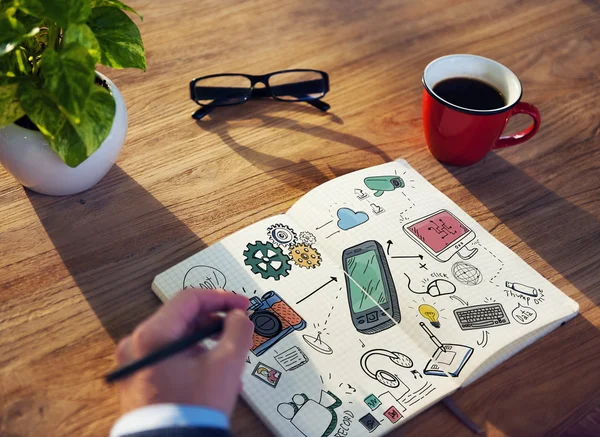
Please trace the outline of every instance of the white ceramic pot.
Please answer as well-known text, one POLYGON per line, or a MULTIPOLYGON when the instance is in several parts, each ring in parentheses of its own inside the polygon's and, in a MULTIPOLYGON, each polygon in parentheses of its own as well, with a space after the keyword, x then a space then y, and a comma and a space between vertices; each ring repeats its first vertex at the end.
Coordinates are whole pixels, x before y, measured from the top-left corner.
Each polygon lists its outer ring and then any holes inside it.
POLYGON ((90 188, 102 179, 110 169, 116 160, 125 141, 127 129, 127 111, 122 95, 114 84, 104 75, 97 73, 100 78, 106 81, 116 102, 116 112, 110 132, 99 148, 81 164, 74 168, 67 166, 49 146, 43 135, 38 131, 31 130, 12 124, 0 129, 0 163, 24 186, 39 193, 51 195, 68 195, 78 193, 90 188))

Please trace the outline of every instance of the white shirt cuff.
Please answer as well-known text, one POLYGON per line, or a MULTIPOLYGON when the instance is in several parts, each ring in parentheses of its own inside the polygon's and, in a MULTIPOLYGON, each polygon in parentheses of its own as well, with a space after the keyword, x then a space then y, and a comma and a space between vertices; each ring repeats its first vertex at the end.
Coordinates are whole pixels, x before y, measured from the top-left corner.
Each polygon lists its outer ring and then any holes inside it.
POLYGON ((110 433, 110 437, 121 437, 125 435, 145 431, 173 427, 191 427, 212 428, 229 429, 228 417, 222 412, 214 409, 198 406, 171 404, 156 404, 140 408, 123 415, 113 426, 110 433))

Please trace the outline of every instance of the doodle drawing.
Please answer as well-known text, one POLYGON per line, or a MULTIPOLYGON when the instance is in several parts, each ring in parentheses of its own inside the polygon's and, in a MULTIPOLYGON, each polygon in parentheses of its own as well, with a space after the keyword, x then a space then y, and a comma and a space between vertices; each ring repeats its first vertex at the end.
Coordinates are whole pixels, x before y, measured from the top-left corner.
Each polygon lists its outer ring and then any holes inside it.
POLYGON ((487 346, 489 339, 489 331, 485 330, 483 331, 482 332, 482 336, 481 343, 478 339, 477 344, 483 348, 484 348, 487 346))
POLYGON ((343 208, 338 209, 337 214, 338 219, 337 226, 342 230, 346 231, 350 229, 354 228, 368 221, 369 217, 365 212, 359 211, 356 212, 349 208, 343 208))
POLYGON ((266 384, 273 388, 276 387, 281 377, 281 372, 280 372, 259 361, 252 373, 252 375, 266 384))
POLYGON ((454 309, 454 315, 458 323, 459 327, 463 330, 484 329, 499 326, 506 325, 510 323, 507 315, 503 307, 500 303, 490 303, 488 304, 476 305, 454 309))
POLYGON ((465 285, 474 286, 480 284, 483 280, 483 276, 479 269, 470 264, 463 261, 458 261, 454 263, 451 269, 453 276, 460 282, 465 285))
POLYGON ((538 297, 538 291, 536 288, 526 285, 518 283, 510 282, 506 282, 505 284, 507 288, 508 288, 524 295, 532 297, 538 297))
POLYGON ((436 349, 426 366, 423 373, 426 375, 441 376, 446 377, 449 375, 453 377, 457 377, 473 353, 473 348, 468 346, 456 344, 442 343, 426 326, 424 322, 420 322, 420 325, 435 345, 436 349))
POLYGON ((296 303, 298 304, 310 297, 320 290, 327 286, 328 285, 333 282, 337 282, 337 277, 331 276, 329 281, 328 281, 320 286, 316 289, 312 291, 312 292, 305 296, 296 303))
POLYGON ((307 437, 327 437, 331 435, 337 426, 338 418, 335 409, 341 406, 342 402, 336 395, 329 391, 321 390, 320 398, 318 402, 309 398, 306 394, 302 393, 294 395, 291 402, 279 404, 277 408, 278 413, 284 418, 290 421, 293 426, 303 435, 307 437))
POLYGON ((403 417, 397 409, 393 406, 391 406, 384 412, 384 416, 389 419, 391 423, 395 423, 403 417))
POLYGON ((369 433, 373 432, 380 424, 377 420, 371 413, 367 413, 366 415, 359 419, 359 422, 366 428, 369 433))
POLYGON ((269 242, 264 243, 257 240, 254 244, 251 243, 247 244, 246 249, 243 253, 245 257, 244 264, 250 267, 252 272, 260 275, 264 279, 272 278, 277 281, 283 276, 287 276, 291 268, 290 257, 284 253, 282 247, 277 247, 269 242))
POLYGON ((325 355, 329 355, 333 354, 333 349, 326 343, 321 339, 321 331, 319 331, 316 337, 306 334, 302 335, 303 340, 312 348, 318 352, 325 355))
POLYGON ((411 358, 406 355, 399 352, 395 352, 384 349, 374 349, 367 352, 361 357, 360 364, 363 371, 369 377, 378 381, 382 384, 388 387, 393 388, 401 387, 408 391, 408 387, 394 374, 387 370, 379 369, 374 372, 368 367, 367 362, 370 357, 379 355, 389 358, 391 362, 398 366, 405 368, 409 368, 413 366, 413 362, 411 358))
POLYGON ((456 254, 464 260, 471 258, 477 253, 478 249, 468 249, 467 244, 475 239, 475 233, 450 212, 447 210, 443 209, 403 225, 403 229, 408 236, 428 252, 432 257, 438 261, 443 262, 447 261, 456 254))
POLYGON ((288 335, 295 330, 304 330, 307 322, 273 291, 268 291, 261 299, 254 296, 250 298, 250 304, 249 311, 253 311, 249 318, 254 323, 253 344, 251 350, 256 356, 260 356, 276 343, 288 335))
POLYGON ((392 278, 383 247, 376 240, 370 240, 344 250, 342 256, 342 264, 344 269, 346 286, 351 316, 354 326, 361 334, 375 334, 398 324, 401 318, 396 289, 392 278))
POLYGON ((317 240, 316 239, 315 235, 310 232, 306 231, 300 232, 299 239, 299 240, 305 244, 310 245, 311 245, 315 244, 317 240))
POLYGON ((363 189, 355 189, 354 192, 358 200, 362 200, 369 197, 369 195, 362 190, 363 189))
POLYGON ((453 294, 456 290, 456 286, 451 282, 447 280, 442 278, 438 278, 428 283, 426 290, 415 290, 411 288, 411 279, 405 272, 404 274, 408 280, 407 288, 412 292, 416 294, 428 294, 433 297, 437 297, 441 295, 453 294))
POLYGON ((365 403, 372 411, 377 409, 380 405, 381 407, 381 402, 378 398, 378 397, 373 394, 369 394, 364 400, 365 403))
POLYGON ((382 196, 385 191, 393 191, 398 188, 403 188, 405 185, 403 179, 398 176, 377 176, 373 177, 368 177, 364 179, 364 182, 367 187, 375 192, 373 196, 378 197, 382 196))
POLYGON ((306 364, 309 360, 302 350, 296 346, 292 346, 292 347, 283 352, 279 354, 274 356, 274 359, 281 365, 283 369, 287 371, 291 371, 296 369, 306 364))
POLYGON ((193 288, 204 289, 224 289, 227 283, 227 279, 221 271, 214 267, 203 265, 195 266, 189 269, 184 276, 183 281, 183 289, 193 288))
POLYGON ((270 241, 275 245, 287 247, 296 244, 297 238, 296 234, 293 229, 286 225, 282 224, 275 224, 267 227, 267 234, 270 241))
POLYGON ((321 256, 317 249, 303 243, 290 247, 290 251, 289 255, 294 263, 300 267, 311 269, 315 268, 319 266, 321 262, 321 256))
POLYGON ((385 209, 380 206, 376 205, 375 203, 371 203, 370 205, 374 214, 377 215, 378 215, 385 212, 385 209))
POLYGON ((387 409, 392 406, 399 411, 402 412, 406 411, 406 407, 401 403, 400 398, 407 395, 411 390, 406 390, 397 397, 393 395, 389 390, 379 395, 378 398, 381 402, 383 406, 383 409, 387 409))
POLYGON ((432 306, 427 304, 423 304, 418 307, 419 313, 430 322, 431 325, 436 328, 440 328, 441 325, 439 319, 439 314, 437 310, 432 306))
POLYGON ((536 312, 532 307, 524 306, 519 303, 517 307, 512 311, 512 316, 514 320, 523 325, 528 324, 534 321, 538 317, 536 312))

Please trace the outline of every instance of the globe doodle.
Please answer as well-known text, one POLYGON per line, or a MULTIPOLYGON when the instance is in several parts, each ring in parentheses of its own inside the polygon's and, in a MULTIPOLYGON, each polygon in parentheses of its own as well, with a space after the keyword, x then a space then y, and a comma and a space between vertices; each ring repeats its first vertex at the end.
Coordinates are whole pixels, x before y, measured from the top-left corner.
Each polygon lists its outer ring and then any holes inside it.
POLYGON ((466 285, 473 286, 477 285, 483 281, 483 277, 480 271, 474 266, 463 261, 459 261, 454 264, 453 265, 451 270, 454 277, 460 282, 466 285))

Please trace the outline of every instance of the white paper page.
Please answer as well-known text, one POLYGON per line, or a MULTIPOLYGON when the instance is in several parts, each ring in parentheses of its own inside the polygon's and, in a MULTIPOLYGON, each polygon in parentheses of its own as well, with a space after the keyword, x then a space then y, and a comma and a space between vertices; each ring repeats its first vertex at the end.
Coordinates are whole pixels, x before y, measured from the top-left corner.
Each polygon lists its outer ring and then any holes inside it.
POLYGON ((261 337, 255 328, 253 349, 248 353, 247 365, 243 377, 244 387, 243 396, 276 434, 284 436, 322 436, 335 421, 335 426, 330 435, 383 435, 457 388, 450 381, 441 379, 429 381, 417 370, 414 363, 423 363, 428 357, 400 330, 390 330, 373 338, 358 334, 348 316, 348 305, 343 274, 337 263, 327 257, 320 239, 305 232, 285 214, 264 220, 240 231, 184 261, 156 277, 152 288, 164 299, 169 299, 183 287, 208 288, 220 287, 245 294, 257 303, 253 317, 262 311, 261 319, 254 322, 265 335, 261 337), (376 379, 378 375, 387 385, 376 379), (274 318, 282 325, 277 327, 274 318))
MULTIPOLYGON (((401 318, 398 326, 367 336, 360 336, 368 347, 389 331, 403 331, 418 344, 429 358, 426 362, 415 363, 429 381, 452 380, 459 385, 476 369, 498 351, 502 350, 501 358, 506 359, 521 348, 515 340, 533 333, 544 334, 542 328, 575 316, 579 306, 531 268, 515 254, 494 238, 450 200, 431 185, 404 161, 396 161, 349 174, 323 184, 302 197, 287 214, 314 233, 328 255, 341 267, 343 252, 360 249, 365 243, 376 241, 384 251, 398 299, 401 318), (439 340, 432 339, 420 322, 439 340)), ((402 345, 391 342, 388 348, 398 348, 402 345)), ((348 287, 355 281, 347 279, 348 287)))

